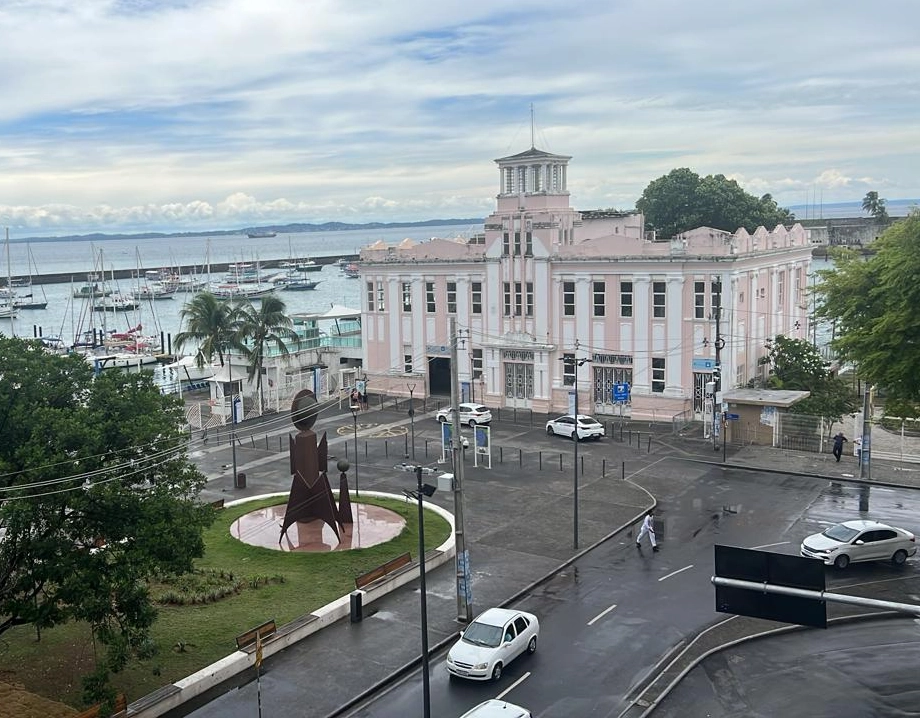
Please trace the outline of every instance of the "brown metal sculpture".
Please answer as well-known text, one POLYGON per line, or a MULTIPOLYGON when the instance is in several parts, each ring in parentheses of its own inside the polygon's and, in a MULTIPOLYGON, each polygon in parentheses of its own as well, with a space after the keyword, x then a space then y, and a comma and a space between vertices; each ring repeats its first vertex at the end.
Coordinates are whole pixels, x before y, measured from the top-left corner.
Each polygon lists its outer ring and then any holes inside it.
POLYGON ((337 463, 337 467, 340 472, 339 503, 338 510, 338 519, 340 524, 352 524, 353 520, 350 496, 346 471, 350 468, 349 462, 344 459, 340 459, 337 463))
POLYGON ((279 539, 280 544, 288 527, 296 522, 308 522, 319 518, 332 528, 337 538, 341 541, 340 528, 344 529, 337 515, 334 499, 328 479, 328 449, 325 433, 317 446, 317 435, 312 429, 318 413, 318 408, 314 392, 302 389, 292 400, 291 416, 294 426, 299 430, 297 434, 290 437, 290 461, 292 477, 292 485, 279 539))

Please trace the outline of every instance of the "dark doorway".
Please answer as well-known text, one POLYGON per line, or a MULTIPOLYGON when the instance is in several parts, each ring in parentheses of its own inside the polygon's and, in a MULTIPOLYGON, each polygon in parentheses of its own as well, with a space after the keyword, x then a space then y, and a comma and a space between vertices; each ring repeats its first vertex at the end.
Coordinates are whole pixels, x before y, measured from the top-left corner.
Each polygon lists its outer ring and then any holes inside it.
POLYGON ((451 376, 450 359, 443 357, 429 357, 428 362, 429 390, 430 395, 436 396, 437 395, 450 396, 451 392, 451 376))

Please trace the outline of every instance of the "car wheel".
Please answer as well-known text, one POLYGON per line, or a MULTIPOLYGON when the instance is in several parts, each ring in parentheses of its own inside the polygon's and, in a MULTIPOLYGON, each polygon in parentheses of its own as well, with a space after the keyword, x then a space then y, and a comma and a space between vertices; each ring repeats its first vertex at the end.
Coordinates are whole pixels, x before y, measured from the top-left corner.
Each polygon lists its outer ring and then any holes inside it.
POLYGON ((552 426, 548 426, 547 425, 546 430, 547 435, 553 435, 556 433, 555 432, 552 426))
POLYGON ((470 419, 468 424, 470 428, 474 428, 477 426, 477 422, 473 419, 470 419))
POLYGON ((577 430, 575 431, 573 431, 571 437, 574 440, 572 441, 577 441, 579 440, 577 432, 577 430))
POLYGON ((497 662, 493 668, 491 676, 492 680, 496 681, 500 680, 502 673, 502 666, 501 662, 497 662))
POLYGON ((907 558, 907 552, 903 550, 899 550, 894 553, 891 560, 894 565, 899 566, 903 565, 907 558))
POLYGON ((535 653, 537 646, 537 636, 533 636, 528 644, 527 651, 529 655, 535 653))
POLYGON ((837 557, 834 562, 834 565, 836 568, 841 570, 847 568, 850 562, 849 556, 842 554, 837 557))

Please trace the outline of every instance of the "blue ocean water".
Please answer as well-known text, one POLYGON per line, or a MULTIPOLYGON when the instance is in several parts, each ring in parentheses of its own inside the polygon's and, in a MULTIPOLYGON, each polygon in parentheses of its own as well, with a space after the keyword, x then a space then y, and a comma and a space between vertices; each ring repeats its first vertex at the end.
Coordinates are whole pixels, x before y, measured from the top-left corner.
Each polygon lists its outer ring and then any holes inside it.
MULTIPOLYGON (((244 235, 213 237, 184 237, 149 239, 115 239, 91 242, 83 240, 16 242, 12 236, 9 246, 9 271, 5 255, 0 260, 0 273, 19 277, 29 273, 30 251, 34 260, 32 274, 71 273, 72 282, 32 286, 34 297, 48 299, 48 308, 43 310, 21 310, 15 319, 0 318, 0 333, 22 337, 59 336, 68 344, 91 327, 120 331, 142 325, 144 332, 175 336, 182 328, 181 311, 187 297, 178 294, 169 300, 144 301, 137 311, 92 313, 84 300, 72 298, 73 290, 85 281, 94 268, 93 258, 101 255, 104 270, 166 267, 180 265, 206 266, 208 258, 215 263, 266 261, 293 258, 300 259, 358 254, 361 247, 379 240, 390 243, 404 239, 425 240, 433 236, 446 237, 466 236, 482 230, 482 226, 445 225, 377 230, 352 230, 336 232, 279 234, 272 238, 250 239, 244 235)), ((360 310, 361 281, 346 277, 334 263, 309 277, 320 282, 314 291, 280 291, 289 313, 319 313, 337 304, 360 310)), ((133 289, 132 280, 118 280, 116 289, 128 294, 133 289)), ((210 280, 219 281, 223 275, 214 273, 210 280)))

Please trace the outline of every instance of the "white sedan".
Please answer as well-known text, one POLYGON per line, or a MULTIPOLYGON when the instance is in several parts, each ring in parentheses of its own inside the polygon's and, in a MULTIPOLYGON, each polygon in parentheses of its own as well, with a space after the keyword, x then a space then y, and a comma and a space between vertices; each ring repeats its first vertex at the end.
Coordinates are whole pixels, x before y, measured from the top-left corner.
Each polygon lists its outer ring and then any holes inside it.
POLYGON ((491 608, 481 614, 461 633, 461 637, 448 652, 446 664, 449 675, 474 680, 499 680, 504 667, 522 653, 533 654, 536 650, 539 631, 539 621, 535 615, 521 611, 498 608, 491 608))
POLYGON ((565 415, 546 421, 546 432, 550 435, 559 435, 580 440, 591 438, 597 440, 604 436, 605 432, 603 426, 591 416, 579 415, 577 423, 574 415, 565 415))
POLYGON ((800 554, 805 557, 820 559, 827 565, 832 565, 839 569, 843 569, 854 562, 889 560, 896 565, 902 565, 908 557, 916 554, 917 550, 914 533, 870 520, 852 520, 831 526, 823 532, 809 536, 801 543, 800 554))
POLYGON ((476 706, 472 709, 461 716, 461 718, 531 718, 532 714, 529 710, 502 700, 490 699, 476 706))

